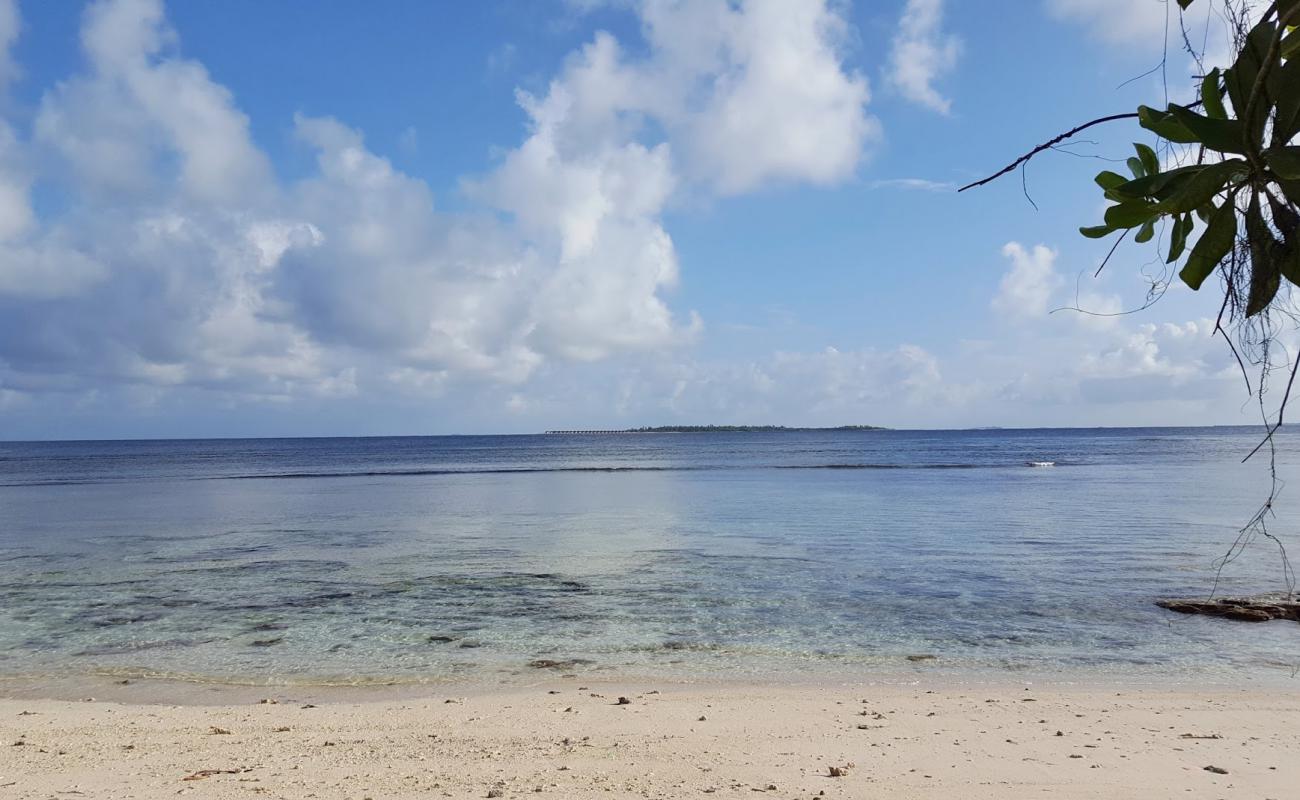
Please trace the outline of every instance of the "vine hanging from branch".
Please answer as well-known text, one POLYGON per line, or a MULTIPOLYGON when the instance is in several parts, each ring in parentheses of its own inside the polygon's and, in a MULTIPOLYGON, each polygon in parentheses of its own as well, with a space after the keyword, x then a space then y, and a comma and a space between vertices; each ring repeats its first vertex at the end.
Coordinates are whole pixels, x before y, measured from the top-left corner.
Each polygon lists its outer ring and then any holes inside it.
MULTIPOLYGON (((1258 534, 1279 546, 1287 595, 1294 595, 1295 579, 1283 546, 1267 526, 1279 488, 1273 436, 1281 426, 1300 363, 1300 355, 1291 354, 1284 366, 1277 363, 1270 317, 1295 319, 1278 295, 1285 285, 1300 286, 1300 147, 1295 144, 1300 125, 1300 0, 1274 0, 1256 19, 1248 1, 1223 0, 1223 13, 1233 30, 1235 57, 1228 69, 1214 68, 1200 78, 1199 99, 1187 104, 1167 103, 1163 110, 1143 105, 1134 112, 1115 114, 1091 120, 1042 143, 992 175, 959 188, 960 192, 983 186, 1021 167, 1034 157, 1094 126, 1133 119, 1173 152, 1182 151, 1193 163, 1166 169, 1155 148, 1138 142, 1127 162, 1129 176, 1105 169, 1094 178, 1108 202, 1101 224, 1079 228, 1082 235, 1095 239, 1131 235, 1138 245, 1156 240, 1157 231, 1169 231, 1162 256, 1189 288, 1199 290, 1217 271, 1224 294, 1214 333, 1223 333, 1244 375, 1248 389, 1258 400, 1266 428, 1264 439, 1245 459, 1268 447, 1272 485, 1268 498, 1218 563, 1220 571, 1258 534), (1276 368, 1287 368, 1286 388, 1274 416, 1267 413, 1264 399, 1269 375, 1276 368), (1223 327, 1224 318, 1235 325, 1239 345, 1249 361, 1261 370, 1252 389, 1241 353, 1223 327)), ((1180 14, 1199 0, 1177 0, 1180 14)), ((1201 57, 1187 44, 1199 66, 1201 57)))

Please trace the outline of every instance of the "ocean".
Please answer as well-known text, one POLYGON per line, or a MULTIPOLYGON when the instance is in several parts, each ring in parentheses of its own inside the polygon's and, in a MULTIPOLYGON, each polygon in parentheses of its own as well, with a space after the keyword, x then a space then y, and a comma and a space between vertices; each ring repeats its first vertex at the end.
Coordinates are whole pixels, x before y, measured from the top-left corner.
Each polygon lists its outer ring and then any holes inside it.
MULTIPOLYGON (((860 676, 928 670, 1201 680, 1291 676, 1300 664, 1300 626, 1285 622, 1253 624, 1175 615, 1152 604, 1162 596, 1206 596, 1217 577, 1214 563, 1269 493, 1268 453, 1239 463, 1261 438, 1258 427, 943 431, 871 431, 0 443, 0 677, 134 676, 269 685, 507 681, 555 673, 701 677, 860 676)), ((1261 539, 1222 571, 1219 594, 1280 590, 1284 580, 1276 546, 1261 539)), ((1270 529, 1295 545, 1300 494, 1283 490, 1270 529)), ((1277 436, 1278 475, 1295 486, 1300 460, 1300 437, 1286 429, 1277 436)))

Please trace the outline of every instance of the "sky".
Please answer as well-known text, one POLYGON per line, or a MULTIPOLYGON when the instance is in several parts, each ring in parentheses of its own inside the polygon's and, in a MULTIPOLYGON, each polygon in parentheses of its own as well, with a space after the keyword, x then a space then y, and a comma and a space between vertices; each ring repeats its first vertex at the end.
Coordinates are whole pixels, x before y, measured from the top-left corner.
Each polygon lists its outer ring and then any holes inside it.
MULTIPOLYGON (((89 3, 0 0, 0 439, 445 434, 676 424, 878 425, 915 428, 1240 424, 1260 421, 1223 338, 1211 336, 1218 303, 1213 286, 1196 294, 1175 282, 1147 309, 1148 292, 1173 273, 1152 246, 1124 245, 1094 279, 1110 243, 1083 239, 1076 228, 1098 223, 1105 203, 1090 178, 1151 136, 1127 123, 1100 128, 991 185, 959 194, 955 190, 1077 122, 1187 96, 1194 67, 1175 47, 1159 70, 1177 4, 1154 0, 1011 0, 996 4, 955 0, 484 0, 479 3, 225 0, 221 3, 103 0, 89 3)), ((1202 2, 1186 22, 1213 53, 1225 44, 1202 2)))

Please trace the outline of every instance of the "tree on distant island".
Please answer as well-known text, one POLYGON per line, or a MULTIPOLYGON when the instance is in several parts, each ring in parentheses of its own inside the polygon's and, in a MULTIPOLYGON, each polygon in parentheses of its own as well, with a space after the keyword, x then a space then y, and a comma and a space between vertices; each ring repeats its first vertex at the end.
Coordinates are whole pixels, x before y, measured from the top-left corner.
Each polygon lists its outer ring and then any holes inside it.
MULTIPOLYGON (((1300 360, 1276 342, 1280 326, 1300 320, 1290 302, 1291 286, 1300 286, 1300 148, 1296 143, 1300 121, 1300 0, 1274 0, 1259 14, 1251 0, 1221 0, 1221 13, 1234 38, 1231 66, 1204 70, 1204 52, 1193 45, 1184 14, 1194 4, 1212 13, 1216 0, 1176 0, 1177 28, 1183 48, 1198 66, 1199 98, 1187 104, 1169 103, 1162 109, 1147 106, 1085 122, 1041 144, 992 175, 958 189, 962 192, 991 182, 1023 166, 1034 157, 1094 126, 1129 120, 1157 136, 1157 147, 1139 143, 1126 163, 1130 176, 1105 169, 1094 178, 1108 202, 1101 224, 1079 229, 1086 238, 1115 238, 1098 274, 1130 233, 1135 243, 1153 242, 1168 265, 1182 265, 1177 276, 1194 291, 1216 274, 1223 296, 1213 333, 1223 336, 1240 369, 1248 391, 1258 402, 1267 433, 1245 461, 1267 446, 1273 483, 1267 498, 1219 562, 1219 569, 1237 557, 1256 536, 1264 536, 1279 546, 1287 595, 1294 596, 1295 578, 1282 543, 1267 527, 1280 485, 1276 474, 1273 436, 1283 423, 1300 360), (1270 377, 1280 369, 1287 382, 1273 414, 1265 403, 1270 377)), ((1153 281, 1144 309, 1163 296, 1173 276, 1167 275, 1153 281)), ((1117 14, 1113 24, 1125 24, 1117 14)))
POLYGON ((647 433, 699 433, 804 432, 831 431, 879 431, 888 429, 882 427, 867 425, 847 425, 831 427, 794 427, 771 425, 670 425, 666 426, 649 426, 636 428, 609 430, 552 430, 546 432, 552 434, 624 434, 647 433))
POLYGON ((823 431, 869 431, 886 430, 880 427, 867 425, 849 425, 830 427, 796 427, 769 425, 671 425, 634 428, 627 431, 637 433, 706 433, 729 432, 800 432, 823 431))

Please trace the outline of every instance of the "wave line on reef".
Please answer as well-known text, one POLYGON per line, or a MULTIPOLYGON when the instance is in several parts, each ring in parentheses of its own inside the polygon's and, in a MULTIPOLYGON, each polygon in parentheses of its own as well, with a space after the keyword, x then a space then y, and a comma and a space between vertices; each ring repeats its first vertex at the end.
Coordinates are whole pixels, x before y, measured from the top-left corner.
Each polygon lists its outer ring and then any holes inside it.
MULTIPOLYGON (((1042 466, 1041 462, 957 463, 923 463, 919 464, 834 462, 809 464, 775 464, 767 463, 745 464, 610 466, 504 467, 428 468, 410 468, 221 474, 197 476, 160 476, 164 479, 203 481, 214 480, 283 480, 337 478, 394 477, 571 473, 706 472, 749 470, 863 470, 955 470, 1000 469, 1029 466, 1042 466)), ((0 482, 0 487, 67 486, 133 482, 133 477, 115 477, 0 482)), ((1062 462, 1051 462, 1056 467, 1062 462)))

